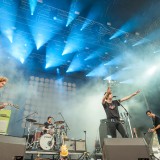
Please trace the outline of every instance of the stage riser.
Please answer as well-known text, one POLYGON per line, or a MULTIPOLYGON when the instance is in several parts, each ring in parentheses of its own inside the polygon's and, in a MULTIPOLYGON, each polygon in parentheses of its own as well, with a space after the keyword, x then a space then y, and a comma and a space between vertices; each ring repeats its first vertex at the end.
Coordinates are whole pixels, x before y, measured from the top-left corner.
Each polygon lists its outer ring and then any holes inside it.
POLYGON ((146 158, 145 160, 149 159, 149 149, 144 139, 140 138, 114 138, 110 139, 106 138, 105 140, 104 138, 103 151, 103 159, 106 160, 119 160, 117 159, 124 160, 142 160, 142 158, 146 158))
POLYGON ((18 156, 20 157, 24 157, 25 151, 25 144, 26 142, 25 138, 20 138, 16 137, 6 136, 0 135, 0 159, 3 160, 15 160, 17 159, 14 157, 18 156))

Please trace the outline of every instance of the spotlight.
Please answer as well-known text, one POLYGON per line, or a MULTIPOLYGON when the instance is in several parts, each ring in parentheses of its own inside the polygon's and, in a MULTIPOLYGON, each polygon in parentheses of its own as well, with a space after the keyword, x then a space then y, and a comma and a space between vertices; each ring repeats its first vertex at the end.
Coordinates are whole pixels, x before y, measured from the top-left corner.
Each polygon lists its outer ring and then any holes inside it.
POLYGON ((150 68, 147 72, 148 75, 153 75, 155 72, 157 68, 158 67, 154 66, 150 68))
POLYGON ((77 15, 80 15, 80 12, 78 11, 73 12, 77 15))
POLYGON ((57 17, 53 17, 54 20, 57 20, 57 17))
POLYGON ((23 64, 24 63, 24 59, 22 58, 20 58, 20 62, 23 64))
POLYGON ((110 26, 111 26, 111 22, 107 22, 107 25, 110 26))

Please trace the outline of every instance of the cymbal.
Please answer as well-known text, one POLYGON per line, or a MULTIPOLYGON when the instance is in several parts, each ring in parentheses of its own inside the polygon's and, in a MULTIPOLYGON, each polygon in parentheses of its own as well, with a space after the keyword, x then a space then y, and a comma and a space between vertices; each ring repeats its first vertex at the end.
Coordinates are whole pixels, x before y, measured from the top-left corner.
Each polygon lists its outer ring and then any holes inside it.
POLYGON ((33 123, 33 125, 38 125, 36 126, 43 127, 44 125, 45 124, 37 123, 33 123))
POLYGON ((62 124, 65 122, 63 121, 57 121, 53 123, 56 124, 58 124, 56 125, 62 124))
POLYGON ((32 119, 26 119, 26 121, 30 122, 34 122, 32 123, 37 122, 36 120, 32 119))

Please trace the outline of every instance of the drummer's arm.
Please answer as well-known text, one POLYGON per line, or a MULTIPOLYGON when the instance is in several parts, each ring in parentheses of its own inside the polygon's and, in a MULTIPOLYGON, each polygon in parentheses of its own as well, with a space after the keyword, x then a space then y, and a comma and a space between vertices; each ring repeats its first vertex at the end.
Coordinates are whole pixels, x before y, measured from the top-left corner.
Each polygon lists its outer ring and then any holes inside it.
POLYGON ((49 129, 46 129, 48 128, 42 127, 42 130, 46 130, 45 131, 49 129))

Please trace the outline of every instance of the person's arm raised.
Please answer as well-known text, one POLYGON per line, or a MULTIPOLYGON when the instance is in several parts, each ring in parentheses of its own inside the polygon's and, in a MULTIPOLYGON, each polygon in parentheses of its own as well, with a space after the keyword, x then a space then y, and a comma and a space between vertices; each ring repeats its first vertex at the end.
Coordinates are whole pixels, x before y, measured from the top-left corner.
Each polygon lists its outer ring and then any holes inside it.
POLYGON ((109 93, 110 94, 111 93, 111 89, 112 88, 108 87, 107 90, 104 95, 102 100, 102 104, 106 103, 105 102, 105 100, 109 93))
POLYGON ((139 93, 140 93, 140 90, 139 90, 135 92, 134 93, 121 99, 120 98, 120 102, 122 102, 128 100, 139 93))

